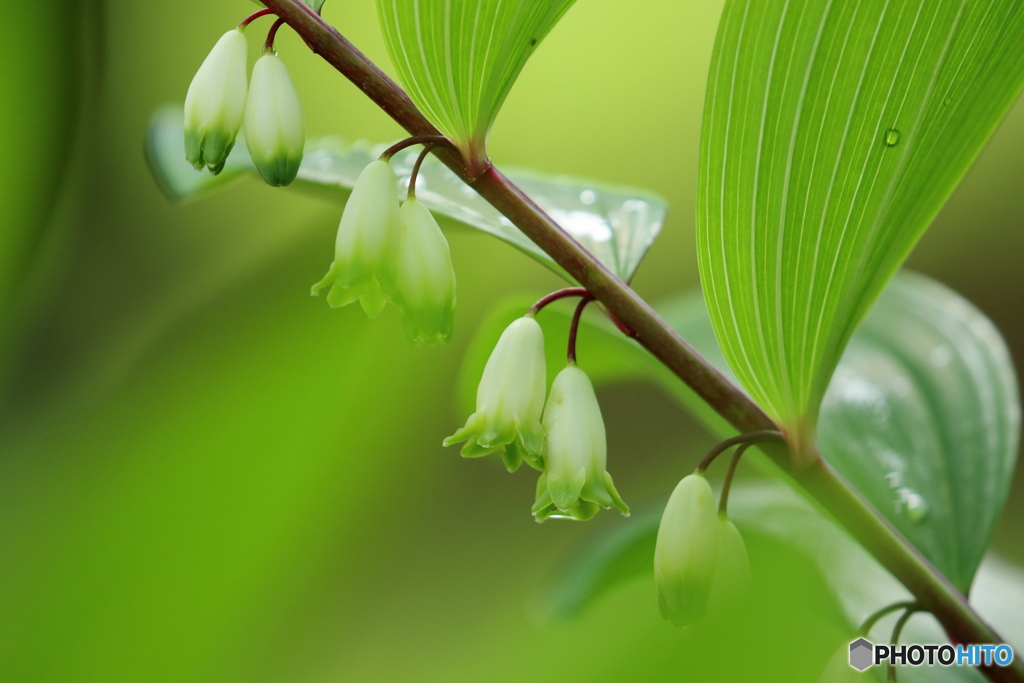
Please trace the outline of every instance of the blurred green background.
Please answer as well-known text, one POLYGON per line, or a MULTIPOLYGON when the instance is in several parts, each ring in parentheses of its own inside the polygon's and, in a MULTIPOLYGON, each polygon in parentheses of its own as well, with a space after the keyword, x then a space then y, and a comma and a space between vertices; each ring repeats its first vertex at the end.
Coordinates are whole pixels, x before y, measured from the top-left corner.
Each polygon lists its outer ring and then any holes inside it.
MULTIPOLYGON (((5 101, 0 114, 0 349, 0 679, 15 681, 281 681, 759 680, 812 681, 846 631, 839 609, 807 562, 766 539, 749 539, 762 591, 743 619, 711 624, 699 633, 679 631, 660 621, 651 577, 617 588, 576 620, 545 619, 542 588, 581 543, 630 522, 605 512, 590 524, 534 523, 529 513, 536 479, 524 471, 510 477, 494 462, 464 461, 439 443, 465 419, 454 391, 462 354, 489 306, 511 294, 536 297, 560 285, 554 276, 502 243, 462 230, 448 233, 460 282, 456 338, 444 349, 411 349, 393 308, 373 323, 354 307, 336 311, 306 294, 330 262, 340 207, 248 179, 213 197, 184 206, 169 205, 148 176, 141 149, 150 113, 165 101, 182 101, 191 77, 217 38, 254 8, 251 2, 93 0, 79 3, 21 3, 6 9, 5 101)), ((494 162, 654 189, 670 201, 671 219, 633 284, 651 301, 697 284, 693 208, 702 95, 720 4, 584 0, 569 12, 524 71, 490 135, 494 162)), ((1018 104, 913 256, 910 265, 961 291, 996 322, 1018 359, 1024 358, 1024 321, 1021 317, 1024 107, 1018 104)), ((639 512, 658 508, 712 439, 665 397, 647 385, 621 384, 599 389, 609 433, 610 469, 625 500, 639 512)), ((308 133, 383 141, 400 137, 399 128, 285 29, 277 42, 305 104, 308 133)), ((324 16, 371 57, 388 68, 371 1, 327 3, 324 16)), ((1024 482, 1018 481, 997 533, 996 550, 1023 563, 1024 482)), ((250 28, 254 56, 265 23, 250 28)))

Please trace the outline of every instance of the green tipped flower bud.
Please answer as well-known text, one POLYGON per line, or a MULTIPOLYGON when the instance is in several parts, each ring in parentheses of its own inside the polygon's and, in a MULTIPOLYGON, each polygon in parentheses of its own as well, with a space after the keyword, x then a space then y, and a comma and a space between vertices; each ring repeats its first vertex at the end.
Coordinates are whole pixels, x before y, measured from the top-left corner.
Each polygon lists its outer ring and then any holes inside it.
POLYGON ((263 179, 271 186, 286 186, 296 178, 302 158, 305 139, 305 130, 303 110, 286 66, 280 58, 273 54, 264 54, 254 65, 245 107, 244 128, 246 142, 251 158, 263 179))
POLYGON ((325 277, 311 288, 311 294, 315 295, 330 284, 327 300, 331 307, 344 306, 358 299, 367 315, 374 318, 381 312, 388 299, 394 296, 401 226, 399 212, 397 179, 389 163, 383 160, 376 160, 368 165, 361 173, 344 209, 336 239, 335 259, 325 277))
POLYGON ((397 291, 407 334, 416 345, 425 346, 444 344, 451 337, 455 302, 455 275, 452 265, 448 244, 435 219, 423 203, 412 196, 402 206, 400 212, 402 231, 397 281, 397 291))
POLYGON ((232 29, 220 38, 193 78, 186 97, 184 111, 185 152, 188 160, 199 171, 205 166, 215 175, 222 170, 242 123, 246 99, 247 42, 241 30, 232 29))
POLYGON ((515 471, 524 459, 534 468, 541 469, 544 446, 544 433, 540 423, 544 405, 546 378, 543 334, 540 326, 533 317, 527 316, 516 320, 505 329, 486 363, 477 392, 476 410, 456 433, 444 440, 444 446, 466 441, 460 453, 465 457, 478 457, 494 453, 501 454, 508 471, 515 471))
POLYGON ((543 426, 547 434, 547 444, 544 471, 538 483, 537 498, 533 508, 533 513, 538 522, 550 517, 570 517, 581 520, 589 519, 601 508, 617 507, 625 517, 630 511, 620 497, 606 469, 606 438, 603 420, 594 390, 587 374, 575 365, 569 365, 558 374, 553 383, 544 414, 543 426))
POLYGON ((659 604, 662 616, 678 626, 690 625, 704 616, 715 578, 719 547, 720 528, 711 487, 703 475, 691 474, 681 480, 671 495, 663 514, 657 537, 654 564, 655 580, 659 594, 659 604))
POLYGON ((739 531, 732 522, 720 518, 718 522, 719 549, 714 581, 710 598, 710 604, 713 610, 730 610, 737 607, 750 590, 752 583, 751 570, 745 544, 739 531))

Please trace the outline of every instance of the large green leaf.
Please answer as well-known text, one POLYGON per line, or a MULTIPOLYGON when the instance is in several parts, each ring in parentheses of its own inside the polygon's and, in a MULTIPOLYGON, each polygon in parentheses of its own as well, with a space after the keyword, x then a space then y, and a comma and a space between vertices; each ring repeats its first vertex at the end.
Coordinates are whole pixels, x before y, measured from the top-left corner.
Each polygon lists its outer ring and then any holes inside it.
MULTIPOLYGON (((1014 370, 1008 351, 993 325, 971 304, 947 288, 921 275, 902 274, 891 282, 858 329, 837 368, 821 409, 821 454, 959 588, 966 592, 991 538, 992 530, 1007 496, 1019 445, 1020 407, 1014 370)), ((589 327, 580 337, 603 336, 609 339, 594 346, 601 351, 592 357, 580 352, 580 364, 598 379, 624 377, 633 369, 662 383, 687 406, 697 406, 700 418, 708 415, 701 401, 653 361, 638 364, 635 357, 643 355, 632 342, 608 336, 607 327, 589 327), (613 339, 620 347, 617 355, 609 345, 613 339)), ((712 331, 706 308, 696 293, 658 306, 660 314, 712 362, 728 372, 712 331)), ((732 433, 719 420, 708 422, 722 436, 732 433)))
POLYGON ((837 369, 822 406, 819 438, 822 455, 894 522, 897 527, 965 593, 985 551, 1008 492, 1017 455, 1020 424, 1018 390, 1011 358, 995 328, 975 307, 949 289, 924 278, 903 276, 887 289, 852 340, 837 369))
POLYGON ((527 60, 542 40, 575 0, 449 0, 445 2, 413 0, 378 0, 378 11, 385 42, 400 79, 416 105, 462 152, 471 175, 476 175, 486 167, 486 136, 503 102, 527 60))
POLYGON ((787 1, 728 0, 722 18, 711 67, 703 124, 699 174, 698 245, 702 280, 716 333, 732 368, 753 397, 783 427, 800 460, 813 458, 817 413, 831 375, 853 330, 944 202, 1024 85, 1024 5, 1019 0, 787 1))
MULTIPOLYGON (((548 176, 528 170, 509 169, 507 175, 571 235, 621 278, 630 279, 662 228, 666 213, 665 201, 651 192, 564 176, 548 176)), ((240 134, 223 170, 217 177, 194 169, 183 156, 182 108, 170 105, 155 112, 146 144, 147 161, 159 186, 172 201, 183 201, 198 197, 242 175, 256 172, 245 147, 244 137, 240 134)), ((432 156, 424 164, 417 182, 417 197, 437 213, 494 236, 520 249, 566 279, 568 275, 508 220, 432 156)), ((341 200, 352 187, 362 169, 388 146, 360 142, 348 144, 334 136, 308 142, 298 177, 299 186, 332 192, 341 200)), ((392 163, 404 188, 419 151, 408 150, 393 156, 392 163)))

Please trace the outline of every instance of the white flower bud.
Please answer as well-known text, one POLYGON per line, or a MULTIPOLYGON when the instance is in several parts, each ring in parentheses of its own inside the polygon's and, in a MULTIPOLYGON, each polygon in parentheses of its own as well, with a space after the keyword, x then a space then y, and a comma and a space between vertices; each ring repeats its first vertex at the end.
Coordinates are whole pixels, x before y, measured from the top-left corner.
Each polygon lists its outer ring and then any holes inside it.
POLYGON ((400 208, 402 232, 397 279, 397 292, 407 334, 416 345, 436 345, 446 343, 451 336, 455 301, 455 275, 447 242, 436 221, 424 204, 412 196, 400 208))
POLYGON ((286 186, 296 178, 302 158, 305 139, 305 130, 303 110, 287 68, 282 60, 274 54, 264 54, 254 65, 245 107, 244 124, 245 139, 251 158, 263 179, 271 186, 286 186))
POLYGON ((711 487, 703 475, 691 474, 681 480, 670 497, 663 514, 657 537, 654 562, 655 581, 658 589, 660 610, 664 618, 679 626, 690 625, 704 616, 715 578, 719 547, 720 528, 711 487))
POLYGON ((343 211, 336 241, 335 258, 328 272, 321 281, 312 286, 311 294, 315 295, 330 284, 327 300, 332 307, 341 307, 358 299, 366 313, 371 317, 379 315, 389 298, 395 298, 396 273, 401 226, 399 212, 397 179, 389 163, 383 160, 376 160, 368 165, 361 173, 343 211))
POLYGON ((540 469, 544 447, 544 434, 540 424, 545 399, 546 373, 543 334, 540 326, 533 317, 527 316, 518 319, 509 325, 500 337, 485 366, 477 392, 476 410, 461 429, 443 441, 446 446, 465 441, 461 454, 465 457, 478 457, 494 453, 501 454, 508 471, 515 471, 524 459, 532 466, 540 469))
POLYGON ((553 383, 544 413, 543 424, 547 437, 544 472, 538 485, 537 499, 533 507, 533 512, 538 522, 552 516, 567 516, 577 519, 587 519, 593 516, 599 508, 617 507, 624 515, 628 515, 628 508, 621 499, 606 469, 607 451, 604 423, 593 387, 586 373, 574 365, 569 365, 559 373, 553 383))
POLYGON ((719 519, 719 545, 717 565, 709 603, 714 611, 723 611, 735 609, 748 594, 752 585, 751 570, 745 544, 739 531, 732 522, 725 519, 719 519))
POLYGON ((184 109, 185 157, 198 169, 206 167, 214 174, 221 172, 242 123, 246 99, 247 42, 241 30, 232 29, 221 37, 202 64, 192 80, 186 97, 184 109))

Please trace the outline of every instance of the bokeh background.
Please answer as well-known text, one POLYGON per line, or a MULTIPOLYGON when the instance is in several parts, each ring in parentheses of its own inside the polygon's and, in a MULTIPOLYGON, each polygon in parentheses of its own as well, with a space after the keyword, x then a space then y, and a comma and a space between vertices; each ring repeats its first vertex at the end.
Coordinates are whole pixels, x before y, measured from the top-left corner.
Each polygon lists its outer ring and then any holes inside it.
MULTIPOLYGON (((148 175, 141 148, 151 112, 166 102, 182 101, 191 77, 216 39, 255 7, 246 0, 156 2, 93 0, 71 3, 14 3, 5 9, 6 52, 0 74, 0 365, 0 679, 14 681, 231 681, 812 680, 847 632, 839 608, 807 561, 766 539, 749 540, 762 591, 741 619, 711 624, 699 633, 680 632, 661 621, 650 576, 616 587, 575 620, 551 619, 543 589, 581 546, 630 522, 606 512, 588 524, 531 521, 534 478, 525 471, 509 476, 496 463, 462 460, 439 442, 464 420, 454 389, 464 352, 483 316, 507 296, 537 297, 560 285, 552 275, 509 247, 468 231, 448 232, 460 284, 456 337, 445 349, 419 350, 408 346, 393 308, 371 323, 355 307, 336 311, 306 294, 330 262, 340 206, 247 179, 207 199, 183 206, 168 204, 148 175)), ((704 85, 720 4, 580 0, 523 71, 490 137, 494 162, 650 188, 668 199, 672 211, 663 235, 633 283, 651 301, 697 285, 693 219, 698 138, 704 85)), ((909 264, 964 294, 996 321, 1019 363, 1024 357, 1022 293, 1024 106, 1017 105, 916 251, 909 264)), ((638 511, 655 510, 713 439, 660 392, 644 384, 619 384, 599 389, 610 438, 610 467, 621 493, 638 511)), ((285 29, 278 42, 305 104, 308 134, 383 141, 400 138, 400 129, 285 29)), ((324 16, 387 70, 373 2, 328 0, 324 16)), ((993 547, 1006 558, 1023 563, 1024 482, 1017 480, 993 547)), ((250 28, 254 56, 266 23, 250 28)))

